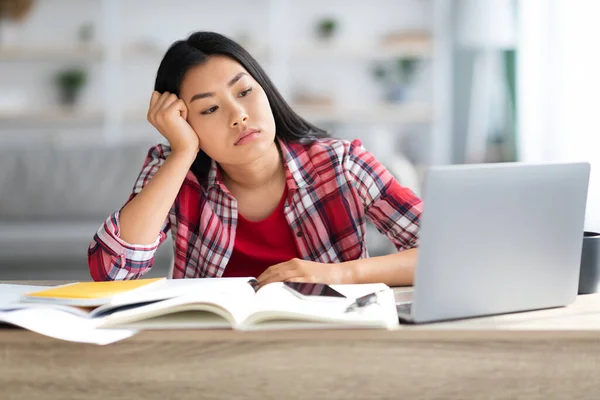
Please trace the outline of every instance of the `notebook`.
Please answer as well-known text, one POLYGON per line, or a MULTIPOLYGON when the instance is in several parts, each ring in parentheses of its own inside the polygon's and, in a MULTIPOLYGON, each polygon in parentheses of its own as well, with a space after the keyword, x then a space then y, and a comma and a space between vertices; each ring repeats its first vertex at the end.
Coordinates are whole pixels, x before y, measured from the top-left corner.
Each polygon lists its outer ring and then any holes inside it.
POLYGON ((117 296, 126 293, 136 290, 136 293, 143 289, 147 290, 153 285, 166 279, 164 278, 155 278, 151 279, 144 279, 120 281, 88 282, 77 282, 44 289, 27 293, 22 296, 22 301, 49 303, 86 307, 98 306, 107 304, 117 296))

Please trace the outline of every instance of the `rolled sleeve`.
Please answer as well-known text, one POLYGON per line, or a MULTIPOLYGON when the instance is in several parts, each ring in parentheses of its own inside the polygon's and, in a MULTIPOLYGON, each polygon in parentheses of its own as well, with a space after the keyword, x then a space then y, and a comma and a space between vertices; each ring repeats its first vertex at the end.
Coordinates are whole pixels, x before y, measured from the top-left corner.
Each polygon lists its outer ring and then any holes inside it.
POLYGON ((408 188, 401 186, 383 165, 378 162, 372 154, 365 150, 360 141, 356 140, 351 142, 345 162, 345 167, 363 203, 366 215, 376 227, 380 233, 388 237, 399 251, 417 247, 418 242, 422 209, 422 201, 408 188))
POLYGON ((140 245, 127 243, 120 238, 119 212, 114 212, 98 230, 91 243, 88 252, 89 265, 92 278, 97 281, 108 280, 118 280, 135 279, 143 275, 151 269, 154 259, 154 255, 159 246, 166 239, 167 221, 157 238, 151 245, 140 245))
POLYGON ((114 212, 99 229, 96 235, 97 241, 103 246, 105 250, 117 255, 123 255, 130 260, 140 262, 147 261, 153 258, 154 254, 159 246, 165 238, 165 233, 161 231, 155 242, 149 245, 143 245, 129 244, 120 238, 120 212, 114 212))
MULTIPOLYGON (((159 235, 153 243, 149 245, 130 244, 120 238, 120 210, 109 216, 95 234, 88 248, 88 264, 92 278, 96 281, 136 279, 149 271, 153 265, 154 255, 159 246, 167 238, 167 233, 170 228, 169 215, 165 220, 159 235)), ((157 145, 150 150, 140 173, 128 202, 134 198, 152 178, 164 162, 170 149, 162 145, 157 145)))

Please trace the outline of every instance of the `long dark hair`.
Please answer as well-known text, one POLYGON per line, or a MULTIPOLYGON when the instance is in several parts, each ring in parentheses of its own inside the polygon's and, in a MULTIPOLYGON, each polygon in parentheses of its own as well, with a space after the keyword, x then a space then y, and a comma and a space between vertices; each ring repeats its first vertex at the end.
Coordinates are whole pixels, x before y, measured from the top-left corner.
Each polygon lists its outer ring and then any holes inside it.
MULTIPOLYGON (((276 127, 276 136, 285 142, 294 142, 309 143, 319 138, 330 136, 327 132, 308 122, 297 114, 282 97, 258 62, 241 46, 232 40, 218 33, 201 31, 192 34, 185 40, 178 41, 171 45, 165 54, 159 66, 155 83, 155 90, 161 93, 166 91, 175 94, 179 97, 181 83, 187 71, 192 67, 202 64, 212 55, 222 55, 230 57, 242 65, 264 90, 268 99, 273 114, 276 127)), ((200 149, 191 169, 201 184, 205 182, 212 160, 200 149)))

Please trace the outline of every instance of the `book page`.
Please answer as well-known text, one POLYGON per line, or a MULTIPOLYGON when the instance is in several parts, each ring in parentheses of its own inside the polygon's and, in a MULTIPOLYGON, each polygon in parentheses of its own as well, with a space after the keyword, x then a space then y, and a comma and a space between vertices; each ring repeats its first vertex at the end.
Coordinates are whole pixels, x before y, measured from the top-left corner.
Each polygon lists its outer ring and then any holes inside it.
POLYGON ((388 286, 382 283, 373 283, 369 284, 355 284, 329 285, 333 288, 343 294, 350 299, 355 299, 364 295, 382 290, 390 288, 388 286))
POLYGON ((344 299, 300 299, 284 288, 282 283, 267 285, 259 290, 255 299, 254 308, 244 322, 242 329, 283 329, 287 326, 292 329, 313 325, 333 327, 337 326, 358 327, 390 328, 398 325, 398 320, 393 291, 383 284, 355 285, 331 285, 337 290, 348 297, 344 299), (356 298, 382 289, 386 290, 379 294, 377 303, 356 311, 346 312, 347 308, 356 298))
POLYGON ((178 329, 228 329, 232 328, 232 323, 225 317, 221 316, 213 311, 194 310, 180 311, 128 323, 123 323, 119 325, 119 329, 151 330, 178 329))
POLYGON ((249 286, 248 281, 254 278, 189 278, 187 279, 167 279, 157 283, 147 290, 124 293, 115 297, 107 304, 96 309, 92 313, 92 317, 109 314, 114 310, 125 308, 124 306, 148 303, 194 294, 204 294, 209 295, 226 291, 245 291, 249 286))
POLYGON ((96 329, 96 323, 88 318, 71 314, 58 309, 35 307, 34 308, 18 309, 10 311, 0 311, 0 321, 13 325, 50 337, 63 340, 84 343, 90 343, 102 345, 112 343, 132 336, 137 332, 134 330, 110 330, 96 329))
POLYGON ((63 305, 48 304, 40 303, 24 303, 20 301, 23 294, 38 290, 42 290, 52 288, 52 286, 39 286, 31 285, 9 284, 0 284, 0 311, 11 311, 34 308, 50 308, 63 311, 69 313, 82 317, 87 317, 89 314, 89 310, 83 308, 63 305))
POLYGON ((227 326, 236 328, 251 310, 255 293, 251 285, 241 280, 219 280, 213 278, 202 280, 194 290, 190 290, 176 297, 139 306, 121 309, 117 308, 112 312, 100 314, 95 317, 103 327, 138 326, 152 327, 152 329, 164 329, 180 327, 213 328, 222 328, 225 321, 227 326), (214 319, 215 314, 222 319, 214 319))
POLYGON ((26 293, 44 290, 52 288, 52 286, 21 285, 19 284, 0 284, 0 307, 19 302, 22 295, 26 294, 26 293))

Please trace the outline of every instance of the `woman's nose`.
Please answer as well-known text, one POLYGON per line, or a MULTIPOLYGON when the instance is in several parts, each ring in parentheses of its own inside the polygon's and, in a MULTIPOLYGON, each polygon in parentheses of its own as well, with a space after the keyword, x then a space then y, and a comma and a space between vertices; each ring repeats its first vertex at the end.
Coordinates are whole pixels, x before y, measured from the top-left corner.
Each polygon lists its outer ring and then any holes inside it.
POLYGON ((239 126, 240 125, 245 125, 247 122, 249 117, 248 116, 244 108, 238 106, 234 111, 231 126, 234 128, 239 126))

